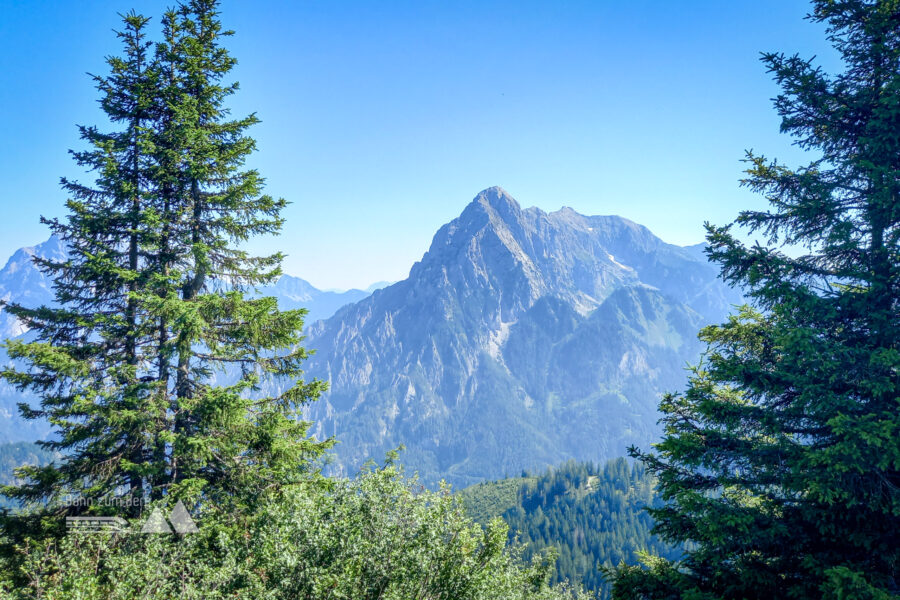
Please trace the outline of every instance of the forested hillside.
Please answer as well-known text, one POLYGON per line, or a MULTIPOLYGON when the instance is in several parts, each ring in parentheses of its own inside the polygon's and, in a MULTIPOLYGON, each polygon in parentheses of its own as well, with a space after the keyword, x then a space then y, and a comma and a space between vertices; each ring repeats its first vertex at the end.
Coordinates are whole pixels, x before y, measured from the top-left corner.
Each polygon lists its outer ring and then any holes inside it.
POLYGON ((581 583, 587 588, 605 592, 601 568, 614 566, 623 561, 631 565, 638 562, 638 552, 644 550, 673 560, 681 553, 651 534, 652 520, 643 508, 649 505, 658 507, 661 503, 654 490, 654 481, 638 463, 630 463, 624 459, 617 459, 602 465, 590 462, 570 462, 537 476, 526 476, 479 484, 459 491, 468 513, 482 524, 499 515, 509 526, 511 540, 516 537, 526 545, 526 556, 530 557, 550 547, 557 548, 559 555, 553 581, 567 580, 581 583))

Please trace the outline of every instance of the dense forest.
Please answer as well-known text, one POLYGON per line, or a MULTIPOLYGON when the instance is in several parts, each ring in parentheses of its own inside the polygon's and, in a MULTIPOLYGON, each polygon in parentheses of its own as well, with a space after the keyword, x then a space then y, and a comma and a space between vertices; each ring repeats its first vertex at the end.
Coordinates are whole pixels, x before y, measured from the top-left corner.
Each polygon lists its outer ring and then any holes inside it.
POLYGON ((660 536, 685 545, 685 556, 679 561, 648 559, 643 566, 622 566, 615 575, 614 596, 619 599, 672 598, 775 598, 886 599, 900 594, 900 304, 900 5, 896 1, 815 0, 807 18, 823 27, 840 60, 841 70, 831 75, 811 59, 764 51, 761 60, 780 88, 774 103, 784 133, 805 153, 798 167, 748 150, 743 185, 768 200, 767 208, 741 212, 735 223, 757 238, 750 245, 731 227, 706 223, 709 259, 720 266, 724 280, 745 290, 749 301, 721 324, 703 328, 699 338, 708 345, 702 361, 692 367, 688 387, 666 394, 660 404, 664 434, 661 443, 631 451, 658 479, 664 506, 650 509, 660 536))
POLYGON ((588 589, 609 592, 601 569, 614 567, 620 563, 635 564, 639 562, 639 553, 643 552, 673 560, 680 556, 680 551, 663 542, 651 533, 653 521, 644 508, 661 506, 653 479, 640 464, 618 459, 601 466, 593 463, 570 462, 541 474, 478 484, 459 492, 467 511, 482 524, 494 517, 502 517, 509 527, 510 540, 524 544, 526 557, 531 558, 552 547, 559 553, 552 581, 569 581, 581 584, 588 589))

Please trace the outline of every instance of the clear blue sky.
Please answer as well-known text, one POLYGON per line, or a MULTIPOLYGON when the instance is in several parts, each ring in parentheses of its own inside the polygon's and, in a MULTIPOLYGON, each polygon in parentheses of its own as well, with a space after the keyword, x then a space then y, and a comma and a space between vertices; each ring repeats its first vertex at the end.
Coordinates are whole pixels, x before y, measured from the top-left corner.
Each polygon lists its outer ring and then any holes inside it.
MULTIPOLYGON (((488 1, 225 0, 221 8, 224 25, 237 31, 229 47, 240 63, 233 74, 243 87, 231 104, 236 114, 255 111, 263 121, 253 132, 260 147, 252 162, 268 180, 268 192, 292 200, 283 236, 254 242, 256 251, 286 250, 286 270, 324 288, 363 287, 376 280, 401 280, 426 249, 436 228, 454 218, 482 188, 500 184, 523 204, 553 211, 565 205, 587 214, 619 214, 646 225, 666 241, 686 245, 702 241, 702 221, 730 222, 740 209, 765 203, 738 186, 745 148, 796 161, 801 156, 781 134, 770 100, 777 90, 758 59, 762 49, 821 56, 829 69, 836 66, 821 27, 802 20, 809 6, 799 0, 488 1)), ((85 72, 105 73, 104 55, 119 52, 112 29, 118 26, 117 13, 133 9, 156 18, 168 3, 148 0, 0 0, 0 200, 2 207, 0 258, 47 238, 38 216, 62 216, 65 197, 58 187, 59 176, 80 176, 66 151, 78 145, 76 125, 101 123, 95 92, 85 72)))

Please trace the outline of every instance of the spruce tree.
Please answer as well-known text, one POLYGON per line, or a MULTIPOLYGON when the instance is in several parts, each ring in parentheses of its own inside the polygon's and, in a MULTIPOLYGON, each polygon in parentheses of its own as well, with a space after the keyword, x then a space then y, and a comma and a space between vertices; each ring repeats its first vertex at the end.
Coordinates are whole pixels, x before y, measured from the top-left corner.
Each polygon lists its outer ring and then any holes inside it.
POLYGON ((100 104, 110 121, 121 129, 103 133, 95 127, 79 127, 88 149, 71 153, 78 165, 98 174, 93 187, 63 178, 62 185, 72 198, 66 203, 70 213, 66 221, 43 220, 68 248, 68 260, 57 262, 36 258, 39 267, 52 277, 58 308, 29 309, 12 303, 6 309, 30 327, 33 341, 15 340, 7 344, 8 355, 29 368, 6 368, 2 377, 22 389, 31 389, 43 398, 39 408, 20 406, 24 418, 46 418, 57 427, 57 439, 40 443, 46 448, 67 454, 62 464, 22 468, 26 481, 22 486, 5 488, 5 493, 21 500, 59 502, 66 494, 93 500, 117 489, 141 497, 142 479, 140 466, 156 424, 150 422, 152 390, 141 374, 141 339, 147 336, 147 320, 139 316, 135 293, 149 277, 140 256, 147 227, 143 214, 147 193, 147 153, 155 79, 149 42, 145 38, 146 18, 132 13, 123 18, 123 31, 118 34, 124 46, 124 56, 109 58, 110 75, 93 77, 101 96, 100 104))
POLYGON ((664 438, 653 453, 633 451, 657 476, 667 507, 651 511, 657 522, 656 531, 669 540, 688 544, 685 558, 679 564, 648 558, 650 569, 622 567, 614 574, 616 598, 889 598, 899 593, 900 517, 900 286, 900 4, 887 0, 815 0, 810 20, 826 24, 829 38, 842 57, 845 70, 832 76, 800 57, 767 52, 762 59, 783 90, 775 101, 782 127, 813 159, 797 169, 749 152, 746 186, 766 196, 770 210, 741 212, 737 224, 764 235, 768 245, 742 245, 726 227, 708 226, 709 257, 721 265, 724 279, 745 289, 751 302, 721 325, 707 328, 700 335, 710 346, 684 393, 668 395, 662 403, 664 438))
POLYGON ((9 496, 43 502, 51 511, 75 513, 91 503, 63 506, 64 496, 108 500, 92 510, 109 510, 109 497, 132 496, 141 499, 203 499, 208 509, 218 501, 250 502, 259 493, 308 479, 317 472, 316 459, 329 444, 308 437, 309 424, 299 417, 303 405, 317 397, 325 384, 302 381, 300 365, 307 355, 300 343, 304 311, 278 311, 275 299, 246 295, 280 275, 281 254, 255 258, 237 247, 254 235, 280 231, 284 202, 262 194, 262 177, 241 167, 256 145, 245 130, 257 121, 255 116, 230 121, 225 102, 238 85, 221 83, 235 63, 220 43, 223 36, 215 0, 193 0, 164 14, 162 41, 153 47, 143 39, 147 19, 132 14, 125 18, 125 57, 109 59, 111 75, 97 79, 103 111, 123 129, 111 134, 81 128, 92 149, 74 154, 79 164, 99 171, 93 188, 64 180, 64 188, 73 195, 68 221, 49 223, 71 251, 64 263, 41 262, 41 267, 54 277, 58 307, 9 308, 34 331, 35 341, 11 341, 7 351, 21 365, 4 370, 5 379, 42 397, 40 409, 21 407, 26 418, 50 418, 60 439, 42 444, 65 454, 60 463, 23 469, 24 484, 4 489, 9 496))
POLYGON ((277 279, 283 254, 255 258, 236 246, 255 235, 279 232, 283 222, 280 213, 287 202, 261 194, 263 180, 255 169, 241 170, 247 156, 255 150, 255 141, 244 133, 258 121, 255 115, 231 120, 225 102, 239 87, 222 81, 236 63, 220 42, 233 32, 222 30, 215 0, 191 0, 164 15, 164 40, 156 50, 162 80, 158 135, 160 216, 167 228, 158 255, 166 257, 164 282, 145 296, 146 305, 167 324, 159 345, 172 419, 164 486, 174 486, 195 495, 211 483, 230 493, 248 490, 248 476, 256 482, 250 488, 283 483, 301 475, 326 446, 307 439, 308 424, 298 419, 300 406, 317 397, 324 383, 298 381, 306 351, 299 345, 303 311, 278 311, 274 298, 246 299, 245 291, 277 279), (224 371, 234 376, 230 385, 216 386, 210 376, 224 371), (264 389, 278 393, 266 398, 260 396, 264 389))

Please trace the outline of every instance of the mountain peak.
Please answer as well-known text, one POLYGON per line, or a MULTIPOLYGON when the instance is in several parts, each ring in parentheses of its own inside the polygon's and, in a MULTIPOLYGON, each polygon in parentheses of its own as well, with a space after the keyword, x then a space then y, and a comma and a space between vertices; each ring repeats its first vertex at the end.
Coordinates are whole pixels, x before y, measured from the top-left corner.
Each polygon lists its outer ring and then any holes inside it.
POLYGON ((65 260, 67 255, 66 244, 55 234, 45 241, 32 248, 26 249, 37 256, 54 260, 61 261, 65 260))
POLYGON ((497 211, 502 215, 507 215, 511 213, 517 213, 521 211, 521 207, 513 197, 500 186, 493 186, 481 191, 473 200, 473 204, 479 204, 487 208, 493 209, 497 211))
POLYGON ((714 271, 690 253, 661 241, 646 229, 616 216, 585 216, 568 207, 549 214, 538 208, 523 209, 502 187, 492 187, 479 192, 458 217, 438 229, 430 247, 405 280, 339 312, 310 331, 308 344, 318 350, 306 366, 309 376, 329 380, 329 392, 308 413, 319 436, 334 435, 353 442, 338 449, 338 464, 349 470, 403 442, 408 444, 407 466, 431 483, 442 477, 461 485, 509 470, 576 457, 617 455, 629 445, 651 439, 658 416, 655 411, 658 394, 684 383, 683 363, 695 360, 700 349, 694 338, 701 321, 718 321, 728 302, 714 271))

